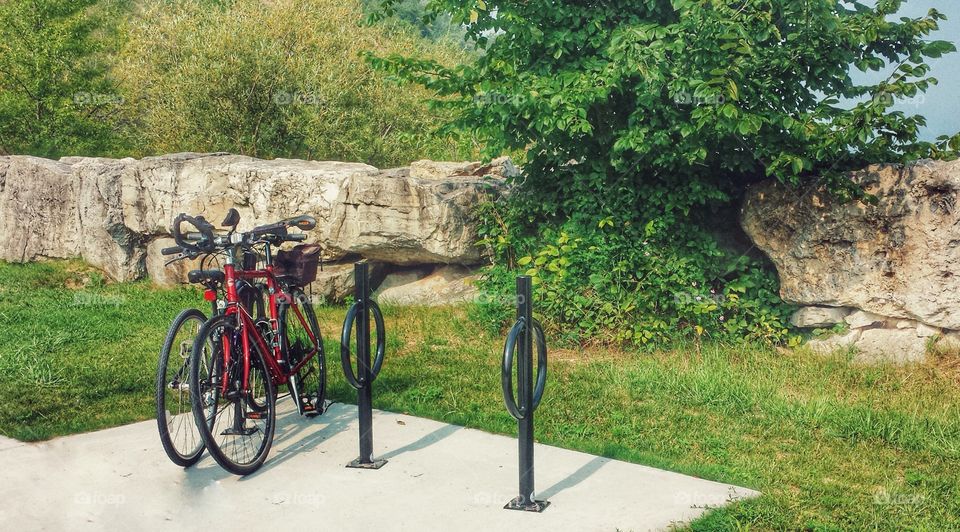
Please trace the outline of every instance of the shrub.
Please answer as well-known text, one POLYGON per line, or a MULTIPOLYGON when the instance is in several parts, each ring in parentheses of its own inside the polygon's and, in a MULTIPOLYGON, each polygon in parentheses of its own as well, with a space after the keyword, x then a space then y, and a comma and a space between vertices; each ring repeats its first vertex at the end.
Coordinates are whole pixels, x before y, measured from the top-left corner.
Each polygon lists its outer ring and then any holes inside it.
POLYGON ((510 228, 521 216, 501 205, 507 212, 489 213, 498 207, 488 204, 483 243, 490 247, 497 261, 480 282, 482 290, 489 296, 482 298, 478 316, 497 327, 510 320, 514 310, 500 303, 509 300, 501 296, 512 293, 515 274, 522 273, 534 277, 538 313, 542 312, 553 336, 570 343, 664 344, 683 337, 737 338, 786 343, 791 338, 786 323, 791 309, 779 299, 777 278, 756 259, 719 244, 716 235, 687 220, 660 227, 655 223, 639 225, 632 220, 608 217, 594 224, 589 217, 574 217, 558 225, 546 224, 534 233, 517 232, 510 228))
POLYGON ((375 50, 381 53, 410 53, 430 57, 439 64, 452 65, 466 57, 457 47, 434 44, 408 31, 361 25, 362 9, 358 0, 295 0, 214 2, 194 0, 171 0, 152 3, 132 19, 116 72, 127 98, 126 115, 141 133, 138 150, 144 154, 180 151, 226 151, 261 157, 293 157, 361 161, 380 166, 403 164, 417 158, 457 159, 469 156, 469 150, 458 139, 433 133, 437 126, 450 116, 431 111, 425 101, 434 93, 416 86, 399 87, 380 73, 373 71, 358 55, 361 50, 375 50))

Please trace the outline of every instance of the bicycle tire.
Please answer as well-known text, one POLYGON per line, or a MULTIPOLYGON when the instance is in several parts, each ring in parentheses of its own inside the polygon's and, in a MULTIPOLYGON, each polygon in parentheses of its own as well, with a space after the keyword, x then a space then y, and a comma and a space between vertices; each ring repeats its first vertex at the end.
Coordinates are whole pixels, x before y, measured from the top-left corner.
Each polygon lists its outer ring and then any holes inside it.
MULTIPOLYGON (((236 475, 249 475, 261 467, 269 454, 276 427, 276 394, 273 382, 264 360, 264 356, 251 338, 251 358, 250 371, 251 383, 263 384, 262 397, 267 411, 252 417, 250 412, 245 412, 244 404, 248 401, 237 389, 236 378, 242 366, 235 362, 241 357, 239 334, 250 334, 249 330, 237 332, 235 316, 222 315, 209 319, 201 329, 194 344, 191 356, 190 394, 195 423, 206 446, 208 452, 221 467, 236 475), (229 445, 234 452, 238 449, 237 438, 251 435, 261 431, 260 444, 254 447, 252 455, 246 460, 240 461, 224 449, 229 445), (222 367, 222 341, 217 338, 227 338, 235 348, 234 364, 227 368, 222 367), (225 375, 233 381, 228 386, 228 394, 233 393, 233 397, 221 397, 219 379, 225 375), (264 426, 251 428, 246 423, 250 420, 264 420, 264 426), (220 414, 229 408, 232 417, 224 424, 220 414), (205 353, 209 344, 209 354, 205 353), (208 416, 208 409, 213 413, 208 416)), ((247 444, 243 442, 244 457, 249 456, 246 452, 247 444)), ((257 389, 253 394, 259 396, 262 390, 257 389)))
MULTIPOLYGON (((314 409, 311 415, 319 415, 323 413, 326 405, 327 385, 327 369, 325 351, 323 340, 313 306, 301 288, 292 288, 289 293, 294 303, 299 306, 305 320, 316 340, 318 351, 308 363, 297 372, 297 379, 302 388, 303 394, 314 409)), ((281 348, 289 361, 291 346, 291 324, 287 322, 289 317, 292 321, 295 329, 302 329, 302 325, 294 312, 290 318, 291 304, 285 304, 280 307, 279 320, 282 325, 281 348)))
POLYGON ((192 308, 181 311, 172 322, 163 344, 158 361, 155 388, 156 417, 162 446, 169 459, 174 463, 185 468, 194 465, 202 456, 205 446, 192 418, 192 405, 188 390, 183 387, 189 379, 189 367, 190 355, 195 338, 190 338, 188 343, 184 339, 176 346, 177 340, 185 324, 195 320, 197 324, 197 334, 207 319, 203 312, 192 308), (174 374, 168 373, 171 353, 178 346, 179 366, 174 374), (175 414, 170 411, 172 395, 178 397, 175 414), (168 397, 170 391, 177 392, 168 397))

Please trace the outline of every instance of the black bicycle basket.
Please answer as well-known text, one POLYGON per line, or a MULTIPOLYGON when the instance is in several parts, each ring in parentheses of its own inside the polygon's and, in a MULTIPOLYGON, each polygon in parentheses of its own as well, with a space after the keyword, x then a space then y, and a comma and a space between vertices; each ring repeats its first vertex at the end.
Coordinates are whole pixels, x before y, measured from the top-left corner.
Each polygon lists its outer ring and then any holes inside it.
POLYGON ((278 251, 274 259, 274 275, 285 277, 292 280, 299 286, 304 286, 316 280, 321 251, 321 246, 314 244, 301 244, 289 250, 278 251))

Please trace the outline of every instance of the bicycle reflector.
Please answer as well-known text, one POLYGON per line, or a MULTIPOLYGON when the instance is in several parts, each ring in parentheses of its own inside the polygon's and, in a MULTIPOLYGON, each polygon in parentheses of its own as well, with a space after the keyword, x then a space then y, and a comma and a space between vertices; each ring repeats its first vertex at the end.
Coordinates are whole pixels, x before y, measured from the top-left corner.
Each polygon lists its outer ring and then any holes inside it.
POLYGON ((209 302, 213 302, 217 300, 217 293, 215 290, 211 289, 206 289, 204 292, 204 299, 209 302))

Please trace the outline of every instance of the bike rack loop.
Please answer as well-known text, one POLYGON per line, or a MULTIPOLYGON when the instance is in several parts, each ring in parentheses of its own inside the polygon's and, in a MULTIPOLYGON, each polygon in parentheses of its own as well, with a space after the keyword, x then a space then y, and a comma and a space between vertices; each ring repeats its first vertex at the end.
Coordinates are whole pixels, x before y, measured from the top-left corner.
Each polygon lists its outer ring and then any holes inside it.
POLYGON ((545 337, 541 326, 532 316, 532 281, 530 276, 520 276, 516 278, 517 320, 507 336, 503 353, 501 378, 504 402, 511 415, 518 420, 519 470, 519 495, 505 505, 504 509, 541 512, 551 503, 534 499, 534 414, 542 398, 547 378, 547 351, 545 337), (518 342, 520 351, 517 366, 517 399, 513 393, 512 371, 518 342), (538 366, 535 387, 533 376, 533 356, 534 336, 536 340, 538 366))
POLYGON ((358 390, 359 450, 359 457, 347 465, 347 468, 378 469, 387 463, 387 459, 373 460, 372 407, 372 384, 380 373, 385 351, 385 330, 383 316, 377 303, 370 298, 369 273, 369 264, 364 260, 354 263, 355 287, 355 302, 348 311, 343 326, 341 337, 341 362, 345 377, 349 384, 358 390), (371 313, 375 323, 377 336, 375 357, 371 365, 370 344, 370 321, 371 313), (350 347, 351 341, 351 331, 356 326, 357 374, 353 370, 350 347))

